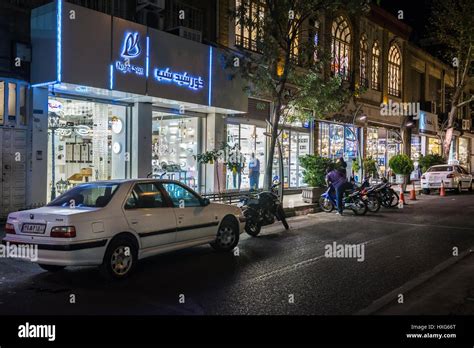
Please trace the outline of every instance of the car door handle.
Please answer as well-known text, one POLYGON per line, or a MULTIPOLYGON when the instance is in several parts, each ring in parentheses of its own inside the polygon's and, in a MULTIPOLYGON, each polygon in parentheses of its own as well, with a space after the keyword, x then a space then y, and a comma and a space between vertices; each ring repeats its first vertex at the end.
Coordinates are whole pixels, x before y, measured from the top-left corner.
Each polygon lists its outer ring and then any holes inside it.
POLYGON ((138 220, 134 219, 132 219, 131 222, 131 224, 138 224, 138 220))

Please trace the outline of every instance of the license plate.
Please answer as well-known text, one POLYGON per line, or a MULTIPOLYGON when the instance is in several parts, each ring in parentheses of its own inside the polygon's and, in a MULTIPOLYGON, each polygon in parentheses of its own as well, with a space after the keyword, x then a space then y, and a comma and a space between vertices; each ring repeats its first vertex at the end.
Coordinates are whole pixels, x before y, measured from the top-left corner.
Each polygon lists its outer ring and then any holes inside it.
POLYGON ((28 233, 43 234, 45 231, 46 225, 44 224, 31 224, 27 223, 22 225, 22 232, 24 233, 28 233))

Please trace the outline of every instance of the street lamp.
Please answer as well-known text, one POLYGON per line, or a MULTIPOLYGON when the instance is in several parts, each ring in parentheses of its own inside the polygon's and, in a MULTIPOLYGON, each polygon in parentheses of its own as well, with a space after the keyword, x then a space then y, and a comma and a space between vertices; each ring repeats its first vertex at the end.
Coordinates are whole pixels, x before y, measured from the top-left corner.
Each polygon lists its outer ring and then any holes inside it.
POLYGON ((364 174, 363 171, 362 159, 361 155, 359 138, 358 133, 355 128, 356 128, 356 121, 358 120, 363 122, 367 119, 367 115, 363 114, 359 116, 358 115, 358 114, 362 107, 362 105, 359 105, 354 114, 352 122, 352 125, 354 129, 350 129, 353 134, 356 142, 357 156, 357 161, 359 165, 361 172, 362 176, 364 174))

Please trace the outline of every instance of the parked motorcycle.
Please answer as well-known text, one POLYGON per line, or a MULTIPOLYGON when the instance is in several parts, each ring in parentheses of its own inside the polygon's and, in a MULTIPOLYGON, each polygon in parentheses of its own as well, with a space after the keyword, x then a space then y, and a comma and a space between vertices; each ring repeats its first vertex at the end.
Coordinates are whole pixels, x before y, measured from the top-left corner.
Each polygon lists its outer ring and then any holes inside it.
MULTIPOLYGON (((365 215, 368 209, 367 204, 363 198, 361 192, 357 190, 346 190, 344 194, 343 201, 343 209, 350 209, 357 215, 365 215)), ((330 212, 337 208, 337 204, 336 200, 335 191, 332 187, 328 187, 325 193, 322 194, 319 200, 319 203, 322 210, 326 212, 330 212)))
POLYGON ((286 220, 286 216, 282 205, 276 191, 280 183, 277 183, 272 186, 270 191, 265 191, 254 194, 250 194, 241 198, 238 204, 238 206, 242 208, 246 220, 245 231, 250 235, 256 237, 260 232, 262 226, 273 224, 275 222, 275 218, 283 223, 286 230, 288 230, 289 226, 286 220))

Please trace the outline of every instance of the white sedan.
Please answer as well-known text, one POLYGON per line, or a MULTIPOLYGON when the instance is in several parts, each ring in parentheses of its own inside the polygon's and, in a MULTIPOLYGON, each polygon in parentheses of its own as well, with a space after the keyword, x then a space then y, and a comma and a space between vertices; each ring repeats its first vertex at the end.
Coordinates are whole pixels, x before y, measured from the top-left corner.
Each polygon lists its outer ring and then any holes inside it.
POLYGON ((55 271, 70 266, 98 265, 105 274, 114 278, 123 278, 130 274, 139 259, 166 252, 208 243, 217 251, 231 251, 236 247, 244 226, 244 218, 241 210, 237 207, 224 204, 212 203, 181 183, 170 180, 142 179, 131 179, 127 180, 101 181, 78 185, 41 208, 16 212, 9 214, 5 228, 6 236, 1 243, 6 244, 37 245, 38 255, 37 262, 44 270, 55 271))
POLYGON ((426 173, 423 174, 421 178, 421 186, 425 194, 426 192, 428 195, 431 189, 440 189, 442 182, 445 188, 456 190, 461 193, 463 189, 469 189, 469 191, 473 191, 473 176, 465 170, 462 166, 456 165, 437 165, 429 168, 426 173))

